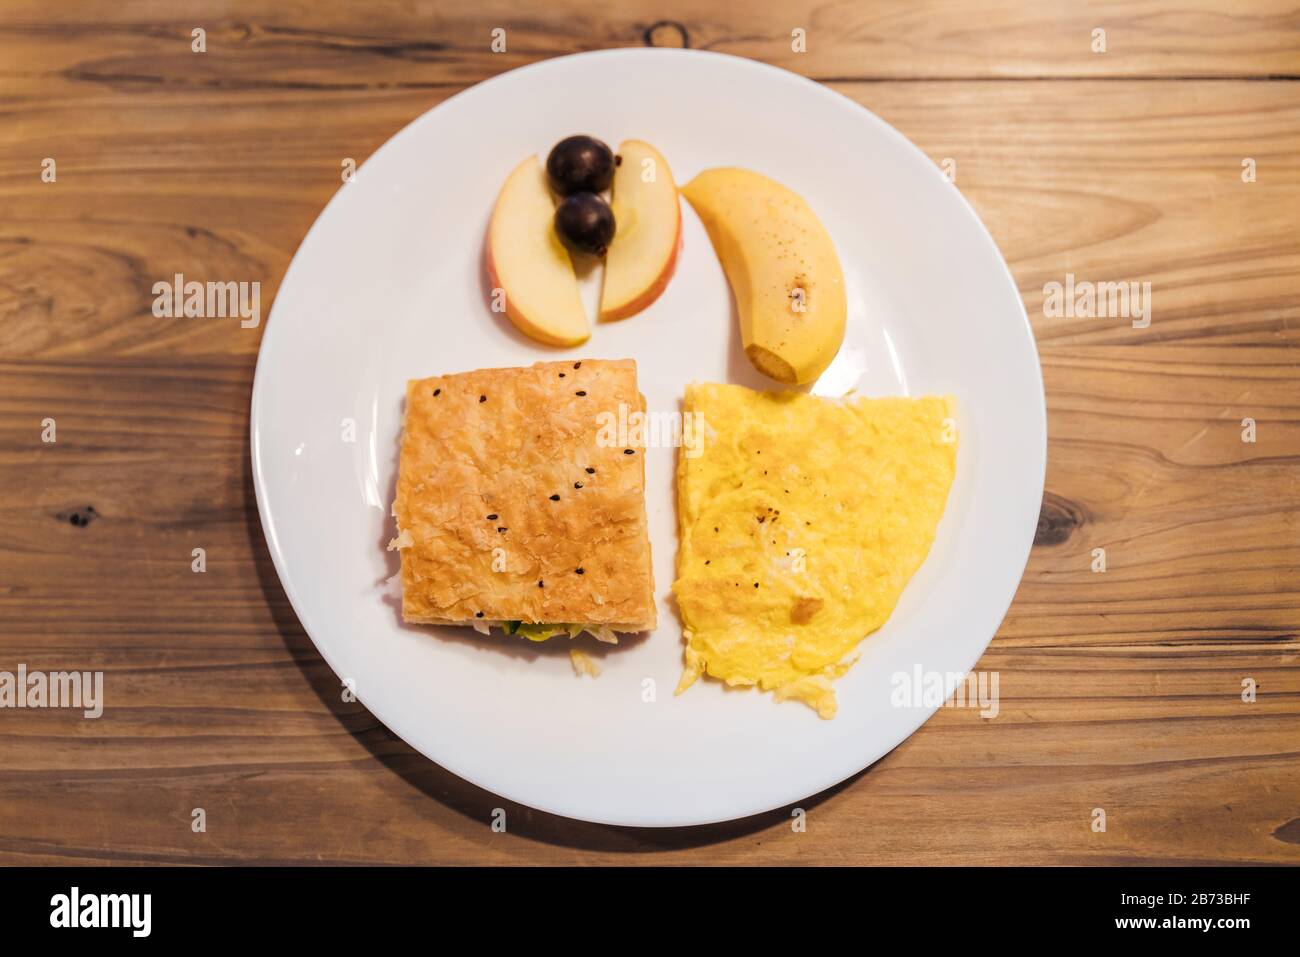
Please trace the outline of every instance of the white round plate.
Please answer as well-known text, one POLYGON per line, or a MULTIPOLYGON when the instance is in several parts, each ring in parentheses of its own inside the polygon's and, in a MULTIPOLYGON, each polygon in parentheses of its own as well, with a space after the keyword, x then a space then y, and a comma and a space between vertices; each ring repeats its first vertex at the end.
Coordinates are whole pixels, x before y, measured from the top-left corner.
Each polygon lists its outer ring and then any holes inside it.
POLYGON ((931 161, 892 127, 847 99, 797 75, 744 59, 687 51, 637 49, 589 53, 541 62, 483 82, 427 112, 381 147, 327 205, 291 262, 263 336, 252 400, 252 461, 261 519, 280 579, 303 625, 328 663, 379 720, 443 768, 504 797, 558 815, 618 825, 679 826, 738 818, 797 802, 859 772, 907 738, 935 709, 890 705, 897 673, 969 671, 1006 613, 1027 559, 1039 512, 1045 465, 1045 404, 1035 345, 1016 287, 994 243, 971 208, 931 161), (562 358, 635 358, 649 410, 677 411, 688 381, 716 381, 771 388, 739 351, 728 284, 700 222, 683 200, 684 246, 675 277, 660 300, 633 319, 596 327, 588 344, 565 351, 534 344, 491 311, 482 257, 486 224, 502 179, 523 158, 576 131, 595 134, 615 146, 625 138, 645 139, 664 153, 679 184, 710 166, 741 166, 764 173, 803 195, 830 230, 845 270, 850 315, 844 347, 813 390, 819 394, 918 395, 947 392, 958 397, 960 441, 956 480, 931 553, 886 625, 860 644, 861 659, 838 684, 839 715, 827 722, 803 705, 704 679, 674 698, 682 663, 682 631, 670 593, 677 547, 673 448, 647 450, 647 499, 660 627, 647 637, 610 647, 582 636, 578 646, 599 659, 600 678, 575 677, 564 638, 541 644, 463 629, 403 626, 388 580, 397 570, 396 554, 387 552, 404 386, 409 378, 562 358))

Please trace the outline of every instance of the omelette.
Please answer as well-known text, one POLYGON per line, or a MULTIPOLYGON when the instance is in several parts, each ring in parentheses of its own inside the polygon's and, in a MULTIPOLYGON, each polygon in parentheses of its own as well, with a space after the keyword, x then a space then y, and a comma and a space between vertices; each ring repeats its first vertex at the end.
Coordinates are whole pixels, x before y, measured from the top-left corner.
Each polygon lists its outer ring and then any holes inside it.
POLYGON ((829 720, 838 710, 832 682, 853 665, 857 643, 886 622, 931 547, 955 474, 957 446, 951 397, 826 399, 799 392, 759 393, 736 385, 694 384, 687 387, 684 411, 700 413, 709 439, 698 456, 680 456, 677 476, 680 541, 674 593, 684 622, 685 664, 678 695, 705 673, 732 686, 756 686, 782 700, 801 700, 829 720))

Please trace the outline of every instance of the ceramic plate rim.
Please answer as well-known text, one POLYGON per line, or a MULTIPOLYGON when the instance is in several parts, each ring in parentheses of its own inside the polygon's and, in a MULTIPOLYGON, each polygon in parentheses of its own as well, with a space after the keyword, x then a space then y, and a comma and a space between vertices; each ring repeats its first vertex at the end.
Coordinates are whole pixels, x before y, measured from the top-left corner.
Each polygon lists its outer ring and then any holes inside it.
MULTIPOLYGON (((399 144, 412 130, 452 104, 482 88, 523 73, 544 72, 568 61, 622 58, 704 57, 730 61, 744 69, 782 75, 786 80, 851 105, 864 121, 875 126, 928 164, 930 158, 898 130, 855 101, 809 78, 762 62, 711 51, 646 48, 621 48, 582 52, 538 61, 480 81, 429 108, 399 129, 372 153, 367 164, 399 144)), ((260 340, 250 404, 251 467, 259 518, 279 582, 302 626, 320 655, 336 674, 340 674, 334 653, 318 639, 311 607, 302 599, 283 554, 263 475, 263 458, 259 436, 263 392, 271 374, 266 357, 281 299, 278 291, 260 340)), ((472 784, 508 800, 558 816, 616 826, 661 827, 695 826, 751 817, 789 804, 764 800, 737 806, 734 813, 633 822, 616 813, 574 815, 570 810, 518 793, 515 787, 483 783, 466 770, 426 752, 403 735, 382 699, 365 701, 365 707, 393 733, 426 758, 472 784)), ((1000 278, 1019 307, 1021 330, 1028 342, 1036 397, 1033 444, 1026 455, 1038 465, 1034 482, 1040 503, 1045 484, 1047 449, 1046 396, 1035 337, 1016 283, 1004 256, 967 198, 954 189, 964 216, 975 226, 981 243, 1000 267, 1000 278)), ((917 709, 908 734, 882 750, 871 749, 864 760, 855 757, 851 770, 831 769, 817 782, 800 787, 804 796, 814 796, 861 773, 908 739, 939 709, 928 707, 917 709)), ((277 290, 284 291, 304 260, 303 252, 343 193, 337 189, 299 242, 277 290)), ((1038 509, 1025 527, 1007 532, 1023 541, 1022 556, 1016 563, 1017 580, 1022 580, 1032 549, 1038 509)), ((984 654, 1011 605, 1017 589, 1010 590, 992 631, 963 670, 969 672, 984 654)))

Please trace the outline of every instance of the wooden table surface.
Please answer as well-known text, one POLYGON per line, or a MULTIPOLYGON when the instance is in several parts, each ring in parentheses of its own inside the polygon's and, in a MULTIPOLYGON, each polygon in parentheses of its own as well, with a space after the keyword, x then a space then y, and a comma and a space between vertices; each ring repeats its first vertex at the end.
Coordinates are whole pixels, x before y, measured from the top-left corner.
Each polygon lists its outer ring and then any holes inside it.
POLYGON ((681 3, 339 2, 3 0, 0 16, 0 670, 104 670, 107 708, 98 721, 67 711, 0 710, 0 863, 240 862, 1097 863, 1300 862, 1300 17, 1292 0, 1140 2, 681 3), (152 284, 175 274, 260 280, 264 316, 294 250, 340 182, 342 159, 361 161, 411 119, 470 84, 523 64, 584 49, 684 44, 759 59, 812 77, 877 112, 940 164, 946 159, 1010 263, 1038 338, 1049 409, 1049 468, 1038 539, 1014 604, 978 668, 1000 673, 1001 715, 947 708, 871 769, 808 803, 807 832, 792 830, 788 809, 726 825, 668 831, 621 829, 569 821, 508 804, 507 833, 489 827, 497 799, 429 763, 339 692, 339 684, 299 625, 274 573, 257 517, 248 463, 248 400, 261 331, 227 320, 154 319, 152 284), (1069 274, 1092 281, 1150 281, 1153 322, 1044 316, 1044 286, 1069 274), (207 574, 190 572, 194 546, 207 549, 207 574), (495 27, 507 29, 507 52, 490 52, 495 27), (42 442, 44 419, 57 421, 57 443, 42 442), (806 30, 806 53, 790 49, 793 29, 806 30), (206 53, 192 52, 193 29, 206 30, 206 53), (1095 548, 1106 549, 1106 572, 1093 572, 1095 548))

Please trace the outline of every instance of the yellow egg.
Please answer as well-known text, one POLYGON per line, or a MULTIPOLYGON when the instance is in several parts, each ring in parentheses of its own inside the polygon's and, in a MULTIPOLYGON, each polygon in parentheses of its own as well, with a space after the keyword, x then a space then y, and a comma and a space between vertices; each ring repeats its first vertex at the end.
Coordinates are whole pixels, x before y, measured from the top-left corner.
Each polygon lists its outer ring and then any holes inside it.
POLYGON ((856 645, 888 620, 907 583, 929 552, 955 473, 957 451, 953 405, 950 397, 825 399, 797 392, 761 393, 734 385, 696 384, 687 387, 684 410, 701 415, 706 439, 701 450, 683 449, 678 467, 678 500, 681 535, 674 591, 684 623, 687 645, 679 694, 704 673, 734 686, 755 685, 781 699, 801 700, 829 719, 838 708, 832 682, 851 666, 856 645))

